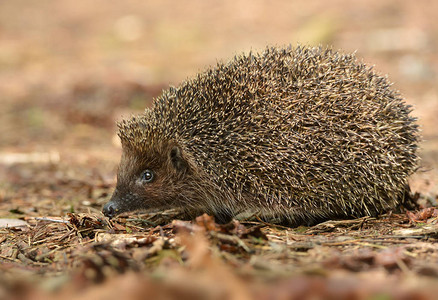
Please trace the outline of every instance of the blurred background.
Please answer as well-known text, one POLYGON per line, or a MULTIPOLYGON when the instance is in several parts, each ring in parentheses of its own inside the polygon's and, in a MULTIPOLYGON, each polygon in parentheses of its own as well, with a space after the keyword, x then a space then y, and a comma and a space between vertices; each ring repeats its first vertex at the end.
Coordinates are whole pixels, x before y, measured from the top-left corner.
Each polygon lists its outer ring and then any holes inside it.
POLYGON ((130 0, 118 1, 41 0, 37 1, 14 0, 0 2, 0 164, 0 180, 7 181, 38 176, 38 172, 20 169, 19 177, 8 174, 15 162, 25 161, 57 161, 71 177, 93 176, 97 172, 103 178, 113 179, 120 152, 117 143, 115 121, 141 111, 168 85, 175 85, 214 64, 250 50, 260 50, 269 45, 328 45, 346 52, 357 51, 357 56, 383 74, 387 74, 394 85, 414 107, 426 141, 422 145, 423 168, 429 171, 413 177, 413 190, 436 195, 438 148, 438 1, 430 0, 344 0, 322 1, 213 0, 159 1, 130 0))

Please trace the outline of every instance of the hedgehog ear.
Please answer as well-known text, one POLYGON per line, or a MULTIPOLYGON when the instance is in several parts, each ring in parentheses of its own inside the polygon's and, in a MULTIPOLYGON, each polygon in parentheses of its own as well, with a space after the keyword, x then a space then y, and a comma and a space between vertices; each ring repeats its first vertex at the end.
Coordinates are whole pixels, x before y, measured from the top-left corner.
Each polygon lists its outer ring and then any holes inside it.
POLYGON ((170 160, 174 168, 178 171, 182 173, 186 172, 188 168, 188 165, 186 161, 182 156, 182 152, 180 148, 177 146, 176 146, 172 148, 169 154, 170 160))

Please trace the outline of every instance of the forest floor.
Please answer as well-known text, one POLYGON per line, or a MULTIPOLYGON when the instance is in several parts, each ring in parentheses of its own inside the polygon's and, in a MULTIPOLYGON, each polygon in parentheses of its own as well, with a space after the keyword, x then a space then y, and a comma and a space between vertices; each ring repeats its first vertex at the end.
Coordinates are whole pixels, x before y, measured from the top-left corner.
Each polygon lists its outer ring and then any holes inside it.
POLYGON ((297 8, 287 0, 277 6, 258 1, 226 1, 211 10, 204 1, 189 0, 179 5, 170 0, 153 2, 129 1, 121 5, 97 1, 95 5, 82 5, 72 0, 58 0, 55 4, 50 1, 6 1, 0 5, 0 96, 0 299, 97 299, 145 298, 161 299, 438 299, 438 84, 438 22, 438 1, 336 1, 327 2, 307 1, 297 8), (143 110, 165 88, 195 74, 218 59, 225 59, 240 51, 296 41, 303 43, 323 43, 349 51, 359 49, 356 55, 372 63, 381 72, 390 74, 390 79, 414 107, 424 138, 420 148, 421 168, 410 180, 411 189, 418 199, 418 209, 399 214, 391 213, 375 218, 330 221, 311 227, 288 228, 256 221, 235 221, 225 225, 216 224, 211 216, 203 215, 192 221, 180 220, 177 211, 123 215, 110 220, 101 214, 102 205, 108 201, 115 186, 115 176, 121 152, 114 121, 143 110))

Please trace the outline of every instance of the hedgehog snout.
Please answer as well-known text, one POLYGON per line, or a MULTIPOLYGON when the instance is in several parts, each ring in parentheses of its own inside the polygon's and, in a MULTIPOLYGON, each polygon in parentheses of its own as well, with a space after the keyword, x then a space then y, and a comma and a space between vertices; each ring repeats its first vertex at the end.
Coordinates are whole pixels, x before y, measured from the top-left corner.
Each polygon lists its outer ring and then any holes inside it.
POLYGON ((118 212, 119 210, 118 206, 115 202, 111 201, 107 203, 104 206, 102 211, 104 215, 110 218, 114 217, 118 212))
MULTIPOLYGON (((110 200, 104 206, 102 210, 103 214, 108 217, 111 218, 116 216, 117 215, 127 211, 131 211, 132 210, 130 206, 131 203, 136 201, 135 200, 137 199, 137 195, 130 192, 121 192, 117 189, 116 189, 113 194, 110 200)), ((135 209, 137 208, 139 207, 135 207, 135 209)))

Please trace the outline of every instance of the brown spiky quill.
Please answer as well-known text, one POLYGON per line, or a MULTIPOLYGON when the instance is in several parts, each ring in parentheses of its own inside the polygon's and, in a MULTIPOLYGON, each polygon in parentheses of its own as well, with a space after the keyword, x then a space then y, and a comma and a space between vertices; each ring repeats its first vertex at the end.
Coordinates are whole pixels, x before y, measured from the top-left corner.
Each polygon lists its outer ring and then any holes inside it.
POLYGON ((207 212, 226 219, 246 211, 256 212, 269 219, 295 224, 310 223, 324 219, 376 215, 398 206, 406 196, 408 176, 416 170, 418 161, 416 152, 419 136, 415 118, 410 115, 411 109, 387 80, 349 54, 343 54, 326 48, 294 47, 281 48, 271 47, 262 52, 238 56, 228 63, 221 63, 194 78, 164 92, 145 113, 119 123, 119 134, 124 149, 119 170, 117 188, 111 201, 104 210, 107 215, 139 209, 179 207, 192 214, 207 212), (155 177, 151 183, 138 182, 144 170, 151 170, 155 177))

